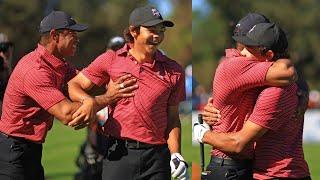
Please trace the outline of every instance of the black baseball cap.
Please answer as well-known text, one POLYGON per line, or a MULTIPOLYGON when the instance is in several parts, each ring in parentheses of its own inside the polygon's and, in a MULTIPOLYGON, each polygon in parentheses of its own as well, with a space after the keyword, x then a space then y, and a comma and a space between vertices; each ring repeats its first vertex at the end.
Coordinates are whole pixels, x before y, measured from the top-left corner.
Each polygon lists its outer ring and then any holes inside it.
POLYGON ((53 29, 68 29, 73 30, 79 32, 86 30, 89 27, 86 25, 80 24, 76 23, 76 22, 70 15, 65 12, 61 11, 52 11, 50 14, 43 18, 43 19, 40 24, 39 28, 39 32, 42 33, 48 32, 53 29))
POLYGON ((259 23, 261 24, 254 25, 245 36, 234 36, 233 38, 234 40, 243 44, 247 46, 262 46, 270 49, 276 52, 280 53, 284 52, 287 48, 288 47, 288 43, 286 35, 284 31, 278 26, 274 23, 259 23))
POLYGON ((259 13, 248 13, 246 16, 241 19, 240 19, 235 28, 233 34, 233 36, 245 36, 252 27, 257 24, 262 23, 270 23, 270 20, 265 16, 259 13))
POLYGON ((153 26, 158 24, 161 23, 167 27, 173 27, 174 25, 175 24, 171 21, 165 20, 164 21, 159 11, 154 7, 150 5, 146 5, 146 6, 136 8, 131 12, 129 20, 129 25, 136 26, 153 26))

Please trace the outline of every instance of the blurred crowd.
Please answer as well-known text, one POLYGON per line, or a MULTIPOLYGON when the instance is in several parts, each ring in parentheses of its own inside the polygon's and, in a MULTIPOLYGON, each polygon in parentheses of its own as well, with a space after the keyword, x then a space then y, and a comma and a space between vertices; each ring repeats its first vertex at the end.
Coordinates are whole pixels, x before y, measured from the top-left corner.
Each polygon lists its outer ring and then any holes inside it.
POLYGON ((311 90, 309 94, 309 101, 308 108, 311 109, 315 109, 320 108, 320 92, 317 90, 311 90))

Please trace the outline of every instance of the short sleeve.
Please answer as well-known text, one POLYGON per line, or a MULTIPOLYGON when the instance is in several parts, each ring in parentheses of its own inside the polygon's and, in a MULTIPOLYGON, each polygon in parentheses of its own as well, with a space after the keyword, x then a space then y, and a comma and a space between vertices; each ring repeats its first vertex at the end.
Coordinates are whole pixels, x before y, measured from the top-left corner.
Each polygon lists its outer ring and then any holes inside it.
POLYGON ((230 85, 237 89, 239 88, 244 90, 265 85, 266 77, 268 70, 273 63, 274 62, 262 62, 250 60, 238 59, 227 59, 223 60, 226 61, 223 67, 223 69, 224 75, 229 76, 228 78, 232 80, 230 85))
POLYGON ((110 77, 108 71, 109 68, 111 67, 113 58, 115 58, 115 52, 110 50, 96 58, 88 67, 83 70, 82 71, 82 72, 84 75, 86 77, 95 84, 99 86, 100 86, 108 82, 110 77))
POLYGON ((273 130, 277 130, 284 122, 292 120, 297 104, 296 87, 295 85, 290 85, 292 86, 282 88, 278 87, 270 87, 263 90, 260 94, 257 101, 255 106, 253 112, 249 118, 250 121, 257 124, 261 126, 273 130))
POLYGON ((172 106, 177 105, 182 101, 184 101, 186 98, 185 81, 185 73, 182 71, 180 75, 177 78, 177 79, 176 83, 171 92, 170 95, 169 99, 168 104, 172 106))
POLYGON ((54 105, 58 103, 66 98, 56 85, 56 81, 55 77, 44 69, 32 69, 24 75, 24 89, 25 93, 40 105, 43 109, 47 110, 54 105))

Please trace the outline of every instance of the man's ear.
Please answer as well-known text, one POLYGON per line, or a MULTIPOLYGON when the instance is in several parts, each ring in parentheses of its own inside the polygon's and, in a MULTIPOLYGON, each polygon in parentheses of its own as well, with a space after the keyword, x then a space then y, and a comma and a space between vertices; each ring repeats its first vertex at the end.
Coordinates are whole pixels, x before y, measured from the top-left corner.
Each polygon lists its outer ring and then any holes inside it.
POLYGON ((58 33, 55 29, 51 29, 53 30, 50 30, 50 39, 57 42, 59 37, 59 34, 58 33))
POLYGON ((131 35, 135 40, 138 35, 139 34, 136 27, 132 26, 129 26, 129 31, 131 35))
POLYGON ((271 61, 273 58, 275 54, 274 53, 272 50, 268 50, 265 55, 268 61, 271 61))

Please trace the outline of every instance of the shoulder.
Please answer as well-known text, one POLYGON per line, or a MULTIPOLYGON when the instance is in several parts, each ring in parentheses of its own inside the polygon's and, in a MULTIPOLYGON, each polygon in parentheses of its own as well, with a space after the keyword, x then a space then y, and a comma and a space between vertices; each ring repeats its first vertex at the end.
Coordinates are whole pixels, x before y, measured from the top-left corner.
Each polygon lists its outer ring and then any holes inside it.
POLYGON ((283 87, 269 87, 264 89, 260 94, 258 100, 261 101, 267 101, 270 103, 274 101, 276 102, 278 101, 283 103, 288 102, 286 103, 290 103, 296 100, 297 94, 296 95, 297 90, 297 86, 294 82, 293 84, 283 87), (287 100, 289 101, 284 101, 287 100))
POLYGON ((181 65, 174 60, 170 58, 165 55, 161 54, 157 55, 158 60, 166 66, 166 70, 168 71, 168 70, 172 73, 177 73, 184 74, 184 70, 181 65))
POLYGON ((98 58, 108 59, 112 58, 116 56, 116 52, 112 50, 109 50, 99 55, 98 58))

